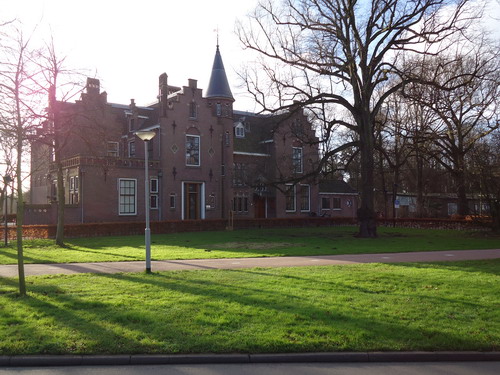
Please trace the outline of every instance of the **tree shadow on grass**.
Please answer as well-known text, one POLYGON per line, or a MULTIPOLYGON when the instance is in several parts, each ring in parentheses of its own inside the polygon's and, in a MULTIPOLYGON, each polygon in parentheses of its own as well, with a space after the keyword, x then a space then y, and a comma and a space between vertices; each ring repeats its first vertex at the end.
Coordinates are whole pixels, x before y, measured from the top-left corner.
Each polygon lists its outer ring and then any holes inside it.
MULTIPOLYGON (((415 327, 405 320, 398 321, 390 314, 374 314, 369 308, 348 308, 345 302, 334 298, 336 284, 332 285, 318 278, 294 278, 294 290, 290 290, 289 278, 285 275, 273 274, 274 280, 262 280, 261 270, 254 280, 240 282, 241 278, 236 276, 241 272, 252 273, 250 270, 215 271, 210 274, 188 271, 140 275, 136 274, 92 275, 98 285, 104 280, 103 294, 96 293, 90 294, 83 287, 77 291, 58 285, 29 285, 30 297, 23 299, 11 299, 11 303, 24 308, 24 312, 35 313, 49 319, 53 327, 48 331, 38 325, 46 324, 44 320, 32 321, 18 334, 27 345, 26 353, 74 354, 109 353, 235 352, 239 351, 270 352, 274 351, 385 350, 488 350, 484 342, 474 337, 465 337, 435 325, 415 327), (324 301, 318 301, 303 289, 312 285, 323 290, 324 301), (264 339, 268 331, 273 332, 274 325, 280 325, 275 337, 264 339), (56 335, 58 330, 73 332, 69 337, 56 335)), ((454 305, 454 301, 433 298, 429 295, 424 302, 431 304, 454 305)), ((368 293, 369 289, 357 290, 351 285, 346 285, 343 292, 356 298, 356 293, 368 293)), ((54 277, 52 282, 63 285, 65 278, 54 277)))
MULTIPOLYGON (((180 279, 170 273, 166 275, 157 275, 150 277, 138 278, 129 274, 120 275, 119 277, 129 281, 141 283, 145 282, 154 287, 197 296, 208 301, 216 301, 236 303, 241 306, 257 307, 271 312, 271 315, 290 314, 296 317, 296 324, 308 326, 311 321, 328 330, 328 327, 335 326, 337 322, 342 322, 340 330, 348 331, 353 330, 377 333, 372 337, 383 347, 373 347, 365 349, 384 349, 385 345, 390 343, 396 347, 416 338, 420 338, 419 344, 411 345, 408 349, 426 348, 428 337, 440 336, 443 342, 453 343, 453 347, 440 349, 467 348, 473 348, 479 346, 479 342, 474 343, 474 339, 439 331, 434 327, 419 329, 408 327, 407 322, 396 323, 373 318, 370 312, 354 311, 348 314, 342 313, 343 307, 339 302, 333 304, 320 307, 301 295, 285 293, 280 290, 278 296, 271 286, 268 290, 254 288, 247 286, 228 284, 204 280, 180 279)), ((455 303, 442 299, 432 301, 428 303, 455 303)), ((321 350, 338 350, 340 347, 326 347, 321 350)), ((105 277, 117 277, 114 275, 106 275, 105 277)))
MULTIPOLYGON (((34 257, 26 254, 28 250, 24 249, 23 252, 23 258, 25 263, 47 263, 51 262, 46 259, 34 257)), ((12 259, 12 263, 4 263, 7 264, 16 264, 18 260, 17 250, 13 249, 10 251, 1 251, 0 249, 0 255, 8 258, 12 259)))

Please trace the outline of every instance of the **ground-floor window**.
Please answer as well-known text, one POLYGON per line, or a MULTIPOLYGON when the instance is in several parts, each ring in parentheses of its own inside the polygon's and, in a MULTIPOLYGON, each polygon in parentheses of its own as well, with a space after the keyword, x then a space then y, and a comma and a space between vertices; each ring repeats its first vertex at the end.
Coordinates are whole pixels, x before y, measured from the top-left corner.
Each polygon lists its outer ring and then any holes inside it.
POLYGON ((119 179, 119 215, 137 215, 137 179, 119 179))
POLYGON ((78 204, 79 200, 79 177, 77 176, 72 176, 71 178, 70 176, 69 193, 69 204, 78 204))
POLYGON ((330 209, 330 198, 328 197, 322 197, 321 204, 322 209, 330 209))
POLYGON ((333 200, 333 209, 339 210, 340 208, 341 210, 341 199, 337 197, 334 197, 333 200))
POLYGON ((300 185, 300 189, 301 195, 300 199, 301 199, 300 203, 301 207, 300 207, 302 212, 309 212, 310 210, 310 185, 300 185))
POLYGON ((296 189, 295 185, 286 185, 285 196, 285 208, 287 212, 295 212, 296 210, 296 189))
POLYGON ((170 203, 169 205, 170 209, 175 209, 176 207, 176 195, 175 193, 171 193, 169 198, 170 203))
POLYGON ((158 209, 159 207, 159 197, 158 193, 159 191, 158 178, 154 177, 150 179, 150 208, 153 209, 158 209))
POLYGON ((248 209, 249 205, 248 196, 246 195, 238 195, 234 197, 233 202, 233 210, 237 213, 248 213, 248 209))

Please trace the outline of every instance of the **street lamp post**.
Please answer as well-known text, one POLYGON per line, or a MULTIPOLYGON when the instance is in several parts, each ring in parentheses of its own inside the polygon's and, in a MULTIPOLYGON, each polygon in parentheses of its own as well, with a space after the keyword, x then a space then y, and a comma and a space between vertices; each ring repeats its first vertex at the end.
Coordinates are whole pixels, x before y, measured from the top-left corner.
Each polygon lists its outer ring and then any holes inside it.
POLYGON ((4 185, 4 245, 7 246, 8 244, 8 211, 7 206, 8 202, 7 195, 7 188, 8 184, 12 181, 12 179, 9 175, 5 175, 3 179, 4 185))
POLYGON ((144 141, 145 159, 145 219, 146 223, 145 234, 146 265, 146 272, 149 273, 151 272, 151 241, 149 209, 150 192, 149 183, 149 171, 148 148, 148 142, 157 134, 153 131, 149 131, 145 130, 143 131, 136 131, 135 133, 140 139, 144 141))

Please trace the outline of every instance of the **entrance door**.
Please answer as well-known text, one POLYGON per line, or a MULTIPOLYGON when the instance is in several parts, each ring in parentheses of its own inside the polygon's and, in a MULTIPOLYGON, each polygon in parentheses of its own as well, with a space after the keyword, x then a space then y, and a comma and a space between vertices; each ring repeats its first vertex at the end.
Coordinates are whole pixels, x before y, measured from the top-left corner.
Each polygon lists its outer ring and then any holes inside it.
POLYGON ((200 219, 201 196, 200 195, 201 184, 197 183, 185 183, 184 186, 184 219, 195 220, 200 219))
POLYGON ((258 196, 254 196, 254 206, 255 218, 266 218, 266 198, 260 197, 258 196))

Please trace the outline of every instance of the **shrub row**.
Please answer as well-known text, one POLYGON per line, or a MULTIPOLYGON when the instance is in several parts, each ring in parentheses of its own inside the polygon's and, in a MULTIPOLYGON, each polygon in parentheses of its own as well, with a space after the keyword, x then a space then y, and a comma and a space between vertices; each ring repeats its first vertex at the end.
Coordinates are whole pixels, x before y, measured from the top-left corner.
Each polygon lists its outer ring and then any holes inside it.
MULTIPOLYGON (((151 233, 158 234, 184 232, 211 231, 230 229, 285 228, 290 227, 311 227, 328 226, 357 225, 356 219, 346 218, 331 218, 310 217, 306 218, 283 218, 261 219, 235 219, 232 228, 228 225, 228 220, 221 219, 205 220, 160 221, 151 223, 151 233)), ((65 237, 71 238, 80 237, 116 236, 144 234, 145 222, 121 222, 119 223, 90 223, 65 225, 65 237)), ((487 221, 476 221, 441 219, 379 219, 378 226, 390 226, 418 228, 473 230, 479 230, 487 228, 487 221)), ((56 225, 24 225, 23 230, 23 238, 54 238, 56 234, 56 225)), ((9 238, 13 240, 16 236, 16 227, 9 226, 9 238)), ((3 239, 3 227, 0 232, 3 239)))

